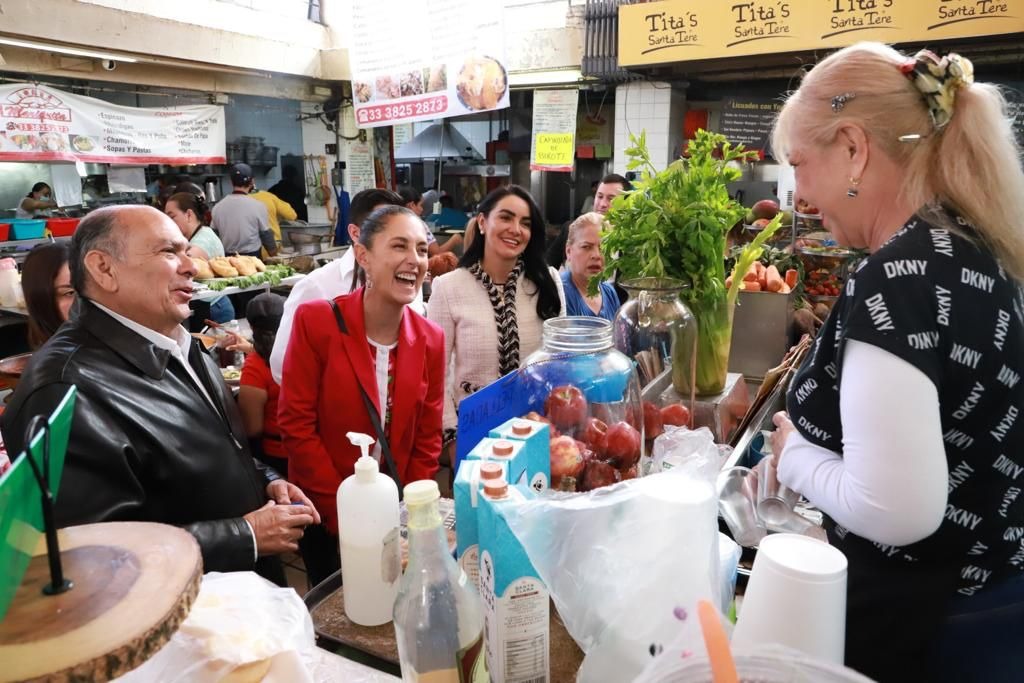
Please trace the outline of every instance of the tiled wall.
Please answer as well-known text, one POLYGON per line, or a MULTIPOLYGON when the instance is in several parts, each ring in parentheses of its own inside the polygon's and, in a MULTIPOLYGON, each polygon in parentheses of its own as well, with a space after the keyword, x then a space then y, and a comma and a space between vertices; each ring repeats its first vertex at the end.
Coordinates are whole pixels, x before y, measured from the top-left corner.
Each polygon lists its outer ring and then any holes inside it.
POLYGON ((645 130, 648 150, 655 165, 661 169, 677 157, 682 137, 681 129, 685 99, 682 93, 673 90, 668 83, 652 82, 633 82, 616 88, 615 118, 614 172, 624 174, 628 160, 625 151, 630 145, 630 134, 638 135, 645 130))

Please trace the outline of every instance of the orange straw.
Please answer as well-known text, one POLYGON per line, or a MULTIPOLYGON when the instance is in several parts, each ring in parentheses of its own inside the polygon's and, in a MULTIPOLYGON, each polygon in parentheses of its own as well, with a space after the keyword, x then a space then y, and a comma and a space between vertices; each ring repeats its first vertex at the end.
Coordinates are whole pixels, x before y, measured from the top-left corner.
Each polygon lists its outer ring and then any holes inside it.
POLYGON ((723 628, 717 611, 708 600, 700 600, 697 606, 700 623, 711 666, 713 683, 738 683, 739 679, 726 634, 723 628))

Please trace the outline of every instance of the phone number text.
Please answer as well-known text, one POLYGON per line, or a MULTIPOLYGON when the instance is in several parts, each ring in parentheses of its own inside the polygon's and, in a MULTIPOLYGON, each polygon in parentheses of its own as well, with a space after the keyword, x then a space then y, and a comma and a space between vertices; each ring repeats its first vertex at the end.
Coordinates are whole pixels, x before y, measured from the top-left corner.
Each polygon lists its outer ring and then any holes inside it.
POLYGON ((399 120, 419 116, 446 112, 448 105, 448 99, 446 95, 440 95, 413 101, 387 105, 380 105, 370 106, 359 109, 357 116, 358 123, 369 123, 383 121, 399 120))

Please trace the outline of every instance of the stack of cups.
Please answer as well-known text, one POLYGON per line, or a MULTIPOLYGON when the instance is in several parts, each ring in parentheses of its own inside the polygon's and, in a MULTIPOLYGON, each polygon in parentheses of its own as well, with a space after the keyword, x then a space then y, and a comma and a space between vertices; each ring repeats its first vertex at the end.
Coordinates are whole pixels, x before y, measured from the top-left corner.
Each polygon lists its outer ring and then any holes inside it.
POLYGON ((824 542, 802 535, 784 533, 766 536, 760 543, 732 639, 734 649, 749 649, 762 644, 780 644, 801 651, 814 658, 841 664, 844 659, 847 569, 847 559, 842 552, 824 542))

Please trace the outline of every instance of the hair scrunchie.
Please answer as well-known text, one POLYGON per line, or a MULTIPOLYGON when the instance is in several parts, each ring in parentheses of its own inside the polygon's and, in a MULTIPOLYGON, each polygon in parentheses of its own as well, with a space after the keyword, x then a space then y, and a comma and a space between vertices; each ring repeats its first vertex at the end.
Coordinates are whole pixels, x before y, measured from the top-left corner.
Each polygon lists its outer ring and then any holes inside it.
POLYGON ((934 128, 939 131, 948 124, 953 115, 956 95, 959 90, 974 83, 974 69, 970 60, 955 53, 951 53, 941 58, 929 50, 920 50, 913 59, 901 65, 900 69, 913 83, 923 96, 928 107, 934 128))

